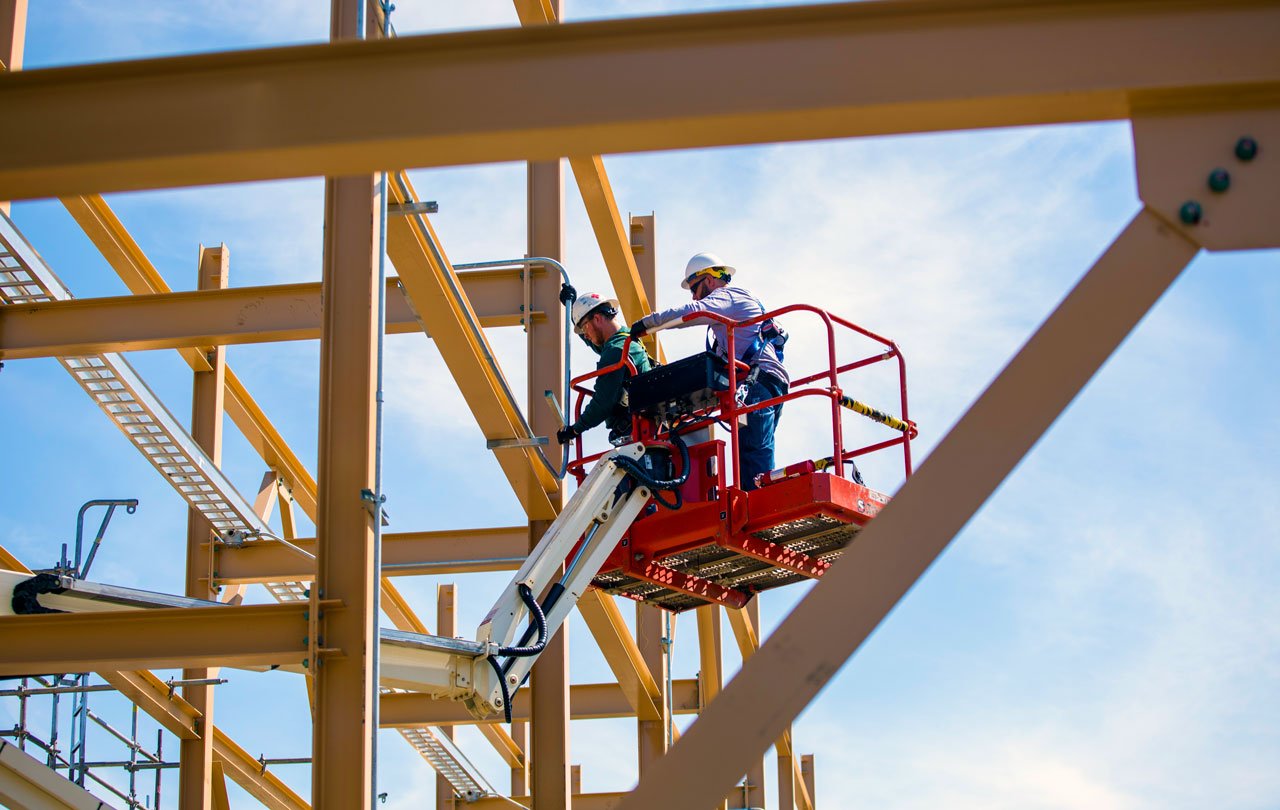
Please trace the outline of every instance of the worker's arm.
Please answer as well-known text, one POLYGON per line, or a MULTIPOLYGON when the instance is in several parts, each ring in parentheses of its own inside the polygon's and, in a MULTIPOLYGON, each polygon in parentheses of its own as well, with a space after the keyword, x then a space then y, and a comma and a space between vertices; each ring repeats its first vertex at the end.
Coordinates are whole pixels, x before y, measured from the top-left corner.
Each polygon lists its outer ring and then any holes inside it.
POLYGON ((640 321, 648 331, 652 331, 662 328, 683 328, 696 325, 705 326, 709 323, 705 320, 683 321, 684 316, 698 312, 713 312, 721 314, 718 304, 725 303, 718 300, 716 294, 717 290, 703 299, 652 313, 643 317, 640 321))
MULTIPOLYGON (((583 410, 582 415, 572 424, 573 432, 580 434, 604 422, 621 397, 623 383, 626 376, 625 369, 620 368, 596 379, 593 395, 583 410)), ((622 357, 620 348, 613 345, 606 345, 601 353, 597 368, 605 368, 618 362, 622 357)))

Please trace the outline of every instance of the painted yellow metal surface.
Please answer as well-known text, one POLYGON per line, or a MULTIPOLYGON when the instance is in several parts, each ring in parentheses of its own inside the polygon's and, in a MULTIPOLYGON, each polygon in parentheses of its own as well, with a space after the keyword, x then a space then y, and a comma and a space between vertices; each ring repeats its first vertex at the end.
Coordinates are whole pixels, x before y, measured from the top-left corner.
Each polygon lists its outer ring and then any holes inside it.
MULTIPOLYGON (((515 401, 484 335, 478 327, 477 318, 429 222, 423 217, 394 217, 388 222, 387 253, 395 267, 407 296, 439 348, 443 358, 486 439, 529 438, 521 420, 519 403, 515 401)), ((555 489, 557 481, 532 448, 514 448, 495 451, 497 460, 530 519, 552 519, 556 514, 547 493, 555 489)), ((395 181, 388 184, 392 203, 408 202, 395 181)), ((413 194, 407 175, 399 178, 413 194)))
POLYGON ((1274 0, 1132 0, 1120 4, 1083 0, 916 0, 903 2, 845 3, 575 23, 177 57, 10 73, 0 78, 0 108, 25 125, 0 131, 0 196, 14 199, 285 177, 371 173, 389 166, 451 165, 695 147, 1127 118, 1134 107, 1238 104, 1275 98, 1280 73, 1274 50, 1280 7, 1274 0), (255 120, 252 130, 209 127, 206 114, 211 103, 229 120, 255 120), (939 53, 983 53, 987 58, 949 61, 945 70, 919 70, 939 53), (334 95, 345 99, 342 117, 312 100, 334 95), (82 122, 101 118, 114 124, 84 139, 82 122))

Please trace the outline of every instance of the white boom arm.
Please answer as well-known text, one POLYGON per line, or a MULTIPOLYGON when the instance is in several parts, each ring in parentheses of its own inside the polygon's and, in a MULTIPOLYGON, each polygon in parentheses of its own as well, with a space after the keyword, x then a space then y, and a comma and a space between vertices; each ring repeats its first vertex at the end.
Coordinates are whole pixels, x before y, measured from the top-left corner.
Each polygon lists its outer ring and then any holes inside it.
MULTIPOLYGON (((512 580, 478 628, 476 640, 452 639, 385 629, 381 630, 380 685, 425 693, 438 698, 460 700, 480 720, 503 711, 543 650, 534 636, 553 637, 648 500, 651 491, 641 485, 618 493, 627 473, 613 460, 622 457, 640 460, 645 450, 638 442, 612 451, 598 462, 512 580), (539 622, 527 603, 536 597, 545 618, 538 633, 539 622), (581 544, 566 567, 564 563, 581 539, 581 544)), ((15 602, 15 592, 30 588, 31 573, 0 570, 0 617, 27 611, 38 594, 37 608, 71 612, 189 607, 220 607, 224 604, 78 580, 68 576, 47 577, 48 587, 15 602)), ((303 672, 297 664, 281 663, 280 669, 303 672)))
POLYGON ((476 640, 486 646, 486 657, 500 663, 505 687, 493 665, 479 659, 473 673, 475 694, 463 700, 473 715, 482 718, 503 710, 507 697, 519 687, 542 651, 532 646, 532 633, 516 638, 521 628, 535 629, 537 622, 521 592, 523 587, 545 608, 544 637, 551 638, 559 628, 650 497, 650 491, 640 485, 619 496, 617 492, 627 473, 612 460, 620 456, 638 460, 644 455, 643 445, 636 443, 613 450, 598 462, 517 573, 478 628, 476 640), (582 544, 566 566, 566 560, 581 538, 582 544), (511 655, 511 647, 523 648, 523 654, 511 655))

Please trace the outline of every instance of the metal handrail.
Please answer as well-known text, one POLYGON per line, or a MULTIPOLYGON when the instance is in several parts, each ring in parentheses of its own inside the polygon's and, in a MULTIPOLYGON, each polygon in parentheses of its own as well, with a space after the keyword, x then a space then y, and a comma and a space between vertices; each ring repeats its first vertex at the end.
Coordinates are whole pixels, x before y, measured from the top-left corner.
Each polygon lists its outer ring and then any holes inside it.
MULTIPOLYGON (((728 421, 734 484, 741 487, 738 445, 738 417, 805 396, 828 397, 832 411, 832 446, 831 465, 836 476, 845 477, 843 461, 899 445, 903 447, 905 476, 909 477, 913 473, 910 446, 911 440, 918 436, 918 427, 909 419, 905 361, 897 344, 891 340, 820 308, 809 304, 791 304, 739 322, 712 312, 693 312, 682 317, 679 324, 701 319, 726 325, 726 357, 735 359, 728 364, 729 385, 718 406, 721 417, 728 421), (736 358, 736 331, 794 311, 815 314, 823 322, 827 335, 827 361, 825 369, 791 382, 787 393, 749 405, 738 405, 736 398, 740 372, 750 367, 736 358), (881 413, 846 396, 840 386, 838 378, 845 373, 892 359, 897 359, 899 374, 900 418, 881 413), (851 410, 899 432, 899 437, 855 448, 844 448, 841 409, 851 410), (887 351, 844 364, 837 363, 835 336, 837 326, 882 344, 887 351), (824 379, 829 384, 821 388, 797 388, 824 379)), ((576 393, 575 413, 580 415, 585 397, 594 393, 584 383, 622 368, 637 373, 628 355, 632 337, 628 335, 619 362, 572 379, 571 386, 576 393)), ((580 436, 576 441, 577 458, 567 468, 580 476, 586 465, 603 454, 582 457, 582 444, 580 436)))

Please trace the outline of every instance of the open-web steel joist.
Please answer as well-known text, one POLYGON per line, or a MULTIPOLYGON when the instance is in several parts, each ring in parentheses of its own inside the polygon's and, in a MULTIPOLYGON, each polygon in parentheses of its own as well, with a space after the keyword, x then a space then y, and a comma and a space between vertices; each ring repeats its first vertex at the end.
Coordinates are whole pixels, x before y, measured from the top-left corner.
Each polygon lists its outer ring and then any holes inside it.
MULTIPOLYGON (((441 165, 766 141, 1126 118, 1133 121, 1143 211, 939 447, 855 549, 770 637, 672 752, 647 765, 637 792, 621 799, 621 807, 713 807, 754 757, 784 734, 786 726, 867 636, 1201 248, 1224 250, 1277 246, 1280 179, 1273 161, 1258 160, 1227 197, 1207 199, 1196 223, 1181 214, 1183 203, 1202 194, 1203 175, 1222 146, 1246 131, 1264 143, 1280 143, 1280 3, 1263 1, 1105 2, 1094 0, 1039 2, 898 0, 583 24, 211 55, 13 74, 0 81, 0 104, 13 118, 38 124, 0 131, 0 198, 20 198, 315 174, 344 175, 395 165, 441 165), (230 134, 201 124, 211 97, 230 116, 263 123, 255 132, 230 134), (335 119, 314 98, 346 87, 350 114, 335 119), (87 116, 113 122, 92 140, 80 137, 76 123, 87 116), (427 101, 395 117, 377 114, 407 95, 427 101), (852 617, 834 636, 819 618, 834 613, 852 617), (474 100, 483 96, 505 112, 497 123, 474 100), (617 86, 618 77, 644 76, 644 92, 617 86), (941 64, 938 53, 983 54, 941 64)), ((326 801, 359 796, 368 756, 341 759, 322 743, 353 727, 330 731, 323 722, 317 728, 317 767, 330 768, 341 785, 326 801)), ((324 510, 327 477, 346 473, 360 460, 335 448, 321 468, 317 512, 324 510)), ((367 354, 372 336, 320 326, 322 343, 351 339, 367 354)), ((67 325, 40 344, 90 346, 134 337, 92 335, 57 344, 67 325)), ((332 688, 373 700, 366 670, 332 688)), ((165 335, 176 346, 205 346, 207 331, 165 335)), ((522 20, 552 16, 544 3, 518 3, 522 20)), ((348 267, 372 276, 372 266, 362 258, 348 267)), ((316 548, 322 560, 329 557, 322 529, 316 548)), ((352 602, 350 616, 368 611, 352 602)))

